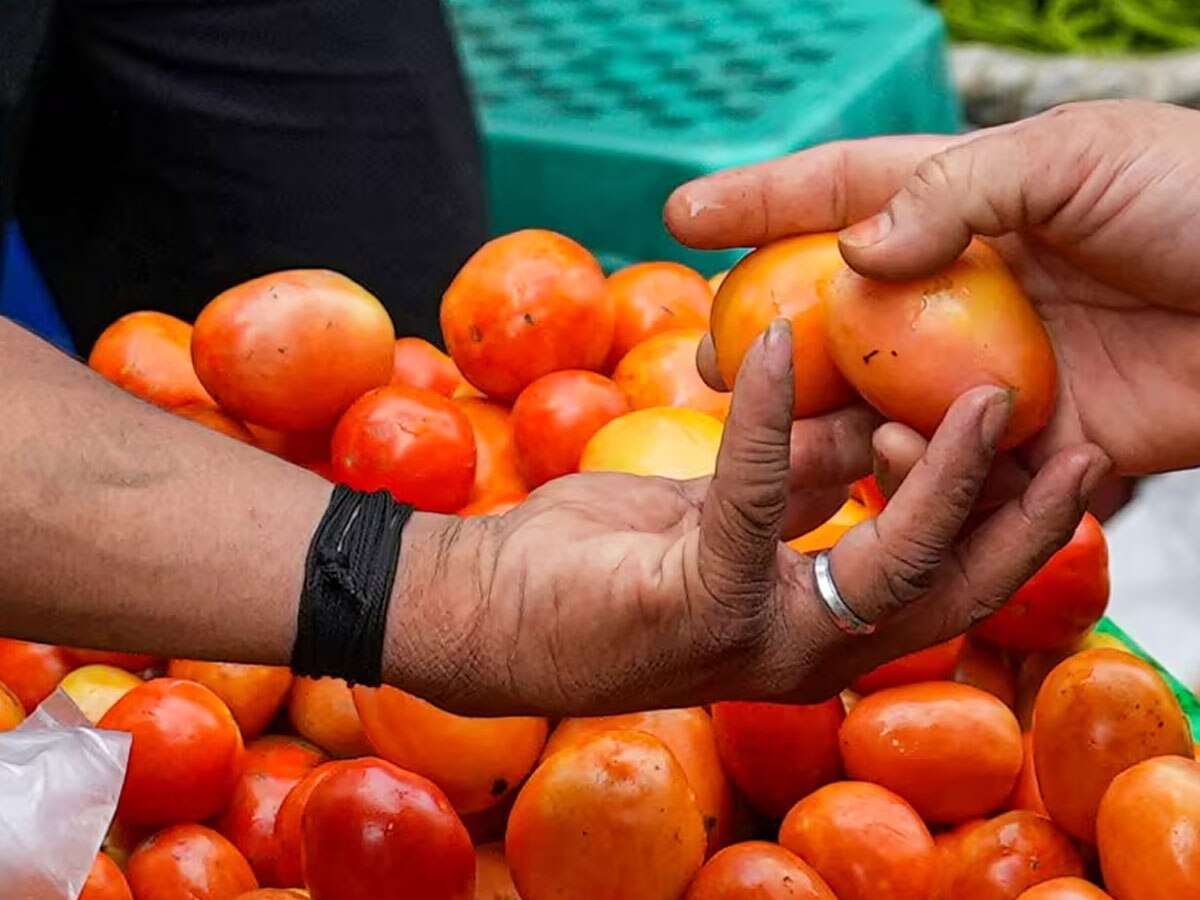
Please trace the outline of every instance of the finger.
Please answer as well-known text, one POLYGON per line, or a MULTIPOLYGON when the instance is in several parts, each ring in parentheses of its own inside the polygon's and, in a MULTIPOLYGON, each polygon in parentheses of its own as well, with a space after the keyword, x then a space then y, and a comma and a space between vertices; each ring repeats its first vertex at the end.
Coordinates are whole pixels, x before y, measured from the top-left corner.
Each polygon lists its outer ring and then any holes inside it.
POLYGON ((722 392, 729 392, 729 386, 725 382, 718 368, 715 347, 711 334, 706 332, 698 346, 696 362, 699 373, 703 381, 714 390, 722 392))

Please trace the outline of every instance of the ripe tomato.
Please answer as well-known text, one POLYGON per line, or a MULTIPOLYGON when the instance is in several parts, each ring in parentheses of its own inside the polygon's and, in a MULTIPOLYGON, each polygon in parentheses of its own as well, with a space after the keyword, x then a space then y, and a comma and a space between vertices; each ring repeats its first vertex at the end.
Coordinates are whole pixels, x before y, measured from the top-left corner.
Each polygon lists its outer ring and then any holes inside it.
POLYGON ((845 268, 835 234, 814 234, 780 240, 754 251, 737 263, 724 280, 716 294, 711 311, 711 328, 718 368, 726 384, 733 387, 745 354, 776 317, 786 317, 792 324, 795 391, 793 409, 795 419, 824 414, 850 404, 855 394, 835 365, 828 350, 822 300, 817 293, 819 281, 845 268))
POLYGON ((169 677, 194 681, 208 688, 225 702, 236 720, 245 740, 251 740, 263 733, 279 711, 292 683, 291 671, 285 667, 235 664, 173 659, 168 668, 169 677))
POLYGON ((1007 804, 1010 809, 1025 810, 1041 815, 1048 815, 1038 785, 1033 750, 1033 732, 1025 732, 1023 736, 1023 765, 1016 784, 1007 804))
POLYGON ((307 891, 291 889, 269 888, 262 888, 242 894, 235 900, 309 900, 310 896, 307 891))
POLYGON ((513 407, 512 424, 518 461, 526 482, 532 489, 551 480, 577 471, 584 448, 600 428, 630 410, 628 402, 620 389, 609 379, 592 372, 574 370, 553 372, 533 382, 521 393, 513 407))
POLYGON ((130 732, 133 736, 127 773, 116 814, 131 825, 164 825, 188 821, 202 821, 220 812, 227 805, 243 763, 244 748, 241 734, 227 706, 207 688, 192 682, 162 677, 138 685, 118 700, 100 720, 100 729, 130 732))
POLYGON ((1022 893, 1017 900, 1112 900, 1111 896, 1089 882, 1080 878, 1066 877, 1043 882, 1022 893))
POLYGON ((337 481, 359 490, 388 490, 399 501, 409 503, 427 512, 452 513, 467 503, 475 479, 476 447, 470 421, 456 402, 422 389, 389 386, 369 392, 356 401, 337 424, 332 441, 332 462, 337 481))
POLYGON ((690 409, 669 407, 634 411, 614 419, 594 434, 585 447, 579 461, 579 471, 607 471, 684 480, 713 475, 723 432, 723 424, 718 418, 690 409))
POLYGON ((1079 853, 1067 835, 1057 828, 1049 818, 1022 810, 1007 813, 970 829, 959 841, 952 852, 949 897, 955 900, 1013 900, 1028 888, 1057 877, 1083 877, 1084 865, 1079 853))
POLYGON ((161 407, 170 408, 196 403, 214 405, 213 399, 202 385, 193 367, 191 355, 192 326, 177 318, 159 312, 144 311, 127 314, 110 325, 98 338, 89 356, 88 365, 108 380, 129 392, 161 407))
POLYGON ((189 404, 190 405, 176 407, 171 410, 174 414, 187 419, 233 439, 252 446, 256 446, 253 436, 243 424, 213 405, 189 404))
POLYGON ((615 304, 615 330, 607 365, 610 371, 635 347, 661 334, 678 329, 693 329, 703 333, 707 327, 713 292, 707 280, 690 268, 673 262, 647 262, 633 265, 613 273, 608 279, 608 285, 615 304))
POLYGON ((461 517, 486 516, 500 516, 519 506, 528 496, 524 494, 515 495, 487 497, 468 504, 458 511, 457 515, 461 517))
POLYGON ((718 751, 728 774, 746 800, 758 811, 772 818, 780 818, 799 800, 818 788, 842 777, 843 772, 837 735, 846 715, 841 699, 836 697, 814 706, 750 702, 723 702, 712 705, 712 718, 718 751))
POLYGON ((282 801, 276 814, 274 832, 276 883, 286 887, 300 887, 304 885, 303 855, 303 816, 312 793, 319 784, 333 773, 344 761, 323 763, 310 770, 291 788, 282 801))
POLYGON ((709 286, 712 293, 715 296, 724 282, 729 273, 729 270, 724 270, 715 274, 708 279, 709 286))
POLYGON ((77 900, 133 900, 129 885, 120 869, 113 860, 103 853, 98 853, 88 877, 77 900))
POLYGON ((25 720, 25 710, 19 699, 7 687, 0 683, 0 732, 11 730, 15 728, 25 720))
POLYGON ((378 900, 383 885, 392 896, 423 900, 472 900, 475 876, 475 858, 469 836, 442 793, 430 781, 381 760, 368 758, 340 764, 312 790, 303 818, 305 876, 314 900, 378 900))
POLYGON ((71 658, 67 651, 60 647, 5 638, 0 638, 0 680, 22 703, 27 713, 32 713, 52 692, 73 667, 71 658))
POLYGON ((352 692, 366 734, 380 756, 403 768, 432 780, 446 795, 459 814, 481 811, 495 804, 522 781, 535 766, 546 740, 548 725, 545 719, 528 717, 496 718, 471 718, 454 715, 393 687, 368 688, 357 685, 352 692))
POLYGON ((308 466, 328 463, 331 453, 332 426, 311 431, 280 431, 249 423, 244 423, 259 448, 299 465, 308 466))
POLYGON ((702 708, 689 708, 600 717, 565 719, 556 727, 545 747, 543 758, 598 734, 610 731, 640 731, 656 737, 666 745, 682 768, 694 793, 708 833, 708 852, 712 853, 727 845, 731 836, 733 813, 733 795, 719 757, 712 720, 702 708))
POLYGON ((706 838, 702 818, 683 769, 661 740, 642 732, 622 731, 604 733, 568 747, 542 763, 519 793, 510 816, 505 845, 513 879, 523 900, 657 900, 680 897, 704 860, 706 838))
POLYGON ((140 844, 154 833, 154 829, 140 826, 131 826, 115 819, 111 824, 103 840, 101 848, 103 853, 113 859, 123 871, 127 868, 129 859, 140 844))
POLYGON ((334 757, 346 758, 367 755, 374 752, 363 730, 350 688, 344 680, 332 678, 314 679, 297 676, 294 680, 288 700, 289 719, 298 733, 334 757))
POLYGON ((953 678, 966 639, 961 636, 938 645, 899 658, 883 665, 854 681, 852 687, 858 694, 865 695, 892 687, 930 681, 946 681, 953 678))
POLYGON ((470 495, 472 503, 488 498, 528 493, 528 487, 519 469, 510 411, 499 405, 479 398, 464 398, 455 402, 469 421, 475 438, 476 456, 475 476, 470 495))
POLYGON ((563 235, 541 230, 523 230, 494 239, 478 250, 459 272, 444 295, 440 312, 442 332, 451 356, 468 382, 489 396, 510 404, 531 382, 554 371, 577 369, 597 371, 604 366, 612 345, 615 323, 615 305, 599 262, 585 248, 563 235))
POLYGON ((1057 387, 1057 367, 1054 351, 1042 320, 998 254, 982 241, 975 240, 958 260, 936 276, 900 283, 885 283, 867 279, 847 267, 819 287, 825 304, 828 348, 839 370, 864 398, 886 416, 931 437, 953 401, 973 387, 995 384, 1016 391, 1012 417, 999 448, 1008 449, 1030 438, 1046 424, 1054 409, 1057 387))
POLYGON ((938 851, 939 861, 937 884, 930 900, 954 900, 952 894, 958 848, 967 833, 982 824, 986 823, 987 819, 971 819, 948 830, 934 834, 934 841, 938 851))
POLYGON ((153 655, 74 648, 67 648, 68 653, 77 666, 101 665, 125 670, 138 673, 158 664, 161 660, 153 655))
POLYGON ((934 840, 916 812, 901 798, 879 785, 857 782, 839 782, 822 787, 796 804, 783 820, 778 843, 800 857, 820 874, 839 900, 928 900, 937 884, 939 856, 934 840))
POLYGON ((1085 513, 1068 545, 1059 551, 994 614, 975 628, 978 635, 1002 647, 1024 652, 1039 652, 1071 647, 1088 633, 1105 614, 1109 597, 1109 571, 1107 543, 1100 522, 1089 513, 1085 513))
POLYGON ((74 670, 63 679, 60 686, 92 724, 97 724, 114 704, 129 691, 143 683, 141 678, 126 670, 104 665, 86 665, 74 670))
POLYGON ((724 848, 705 864, 689 886, 683 900, 743 900, 748 897, 757 900, 837 900, 830 888, 815 870, 793 853, 778 845, 760 841, 751 841, 724 848))
POLYGON ((692 408, 725 420, 730 408, 731 394, 714 391, 700 377, 696 361, 698 346, 705 333, 702 329, 665 332, 633 347, 616 365, 613 380, 625 395, 631 408, 678 407, 692 408))
POLYGON ((390 384, 428 390, 450 398, 463 381, 462 375, 450 357, 428 341, 414 337, 401 337, 395 342, 393 372, 390 384))
POLYGON ((126 874, 135 900, 230 900, 259 887, 250 865, 234 845, 217 832, 198 824, 180 824, 160 832, 140 845, 130 858, 126 874))
POLYGON ((887 506, 887 500, 881 490, 875 477, 871 475, 856 481, 851 488, 851 497, 863 504, 871 515, 877 515, 887 506))
POLYGON ((514 884, 504 852, 503 843, 490 843, 476 847, 476 879, 474 900, 521 900, 514 884))
POLYGON ((1005 652, 985 642, 967 636, 959 656, 954 676, 955 681, 981 689, 995 696, 1011 709, 1016 709, 1018 705, 1018 681, 1013 662, 1005 652))
POLYGON ((872 518, 863 505, 852 499, 848 499, 832 517, 812 531, 788 542, 788 546, 799 553, 815 553, 833 547, 844 534, 856 525, 872 518))
POLYGON ((271 274, 241 284, 215 297, 198 315, 192 337, 192 358, 200 381, 223 409, 240 419, 276 430, 302 432, 328 428, 361 394, 388 383, 392 376, 395 335, 389 314, 374 296, 341 274, 319 270, 295 270, 271 274))
POLYGON ((1061 663, 1047 676, 1037 696, 1033 717, 1034 764, 1045 807, 1055 822, 1069 834, 1088 843, 1096 842, 1096 813, 1105 791, 1117 775, 1145 759, 1172 754, 1192 758, 1194 749, 1189 727, 1178 700, 1151 665, 1123 651, 1100 649, 1078 653, 1061 663))

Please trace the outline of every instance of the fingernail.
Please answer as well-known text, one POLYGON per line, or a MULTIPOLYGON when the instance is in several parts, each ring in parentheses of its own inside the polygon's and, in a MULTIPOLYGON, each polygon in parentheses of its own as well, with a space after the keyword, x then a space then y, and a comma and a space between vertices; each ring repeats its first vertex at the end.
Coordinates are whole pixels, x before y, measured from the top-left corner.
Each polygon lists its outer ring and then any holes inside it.
POLYGON ((791 363, 791 341, 792 329, 791 322, 784 318, 776 318, 769 326, 764 337, 764 348, 766 355, 766 365, 769 373, 776 378, 781 378, 786 374, 791 363))
POLYGON ((1112 462, 1106 455, 1098 454, 1089 464, 1080 478, 1079 487, 1080 496, 1085 502, 1089 500, 1099 483, 1111 470, 1112 462))
POLYGON ((860 222, 842 231, 839 236, 839 240, 847 246, 859 249, 869 247, 878 243, 885 239, 892 229, 894 222, 890 209, 884 211, 870 218, 860 222))
POLYGON ((997 392, 988 398, 987 405, 983 413, 980 424, 980 435, 985 444, 991 449, 997 447, 1010 421, 1017 391, 1010 389, 997 392))

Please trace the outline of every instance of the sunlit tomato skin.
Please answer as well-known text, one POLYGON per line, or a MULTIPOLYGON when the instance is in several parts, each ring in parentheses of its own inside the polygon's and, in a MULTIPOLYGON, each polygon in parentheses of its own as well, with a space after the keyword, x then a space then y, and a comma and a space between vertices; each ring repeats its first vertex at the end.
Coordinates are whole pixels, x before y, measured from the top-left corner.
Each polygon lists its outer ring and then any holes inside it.
POLYGON ((292 683, 291 671, 285 667, 262 666, 173 659, 168 668, 169 677, 194 681, 208 688, 226 703, 238 724, 245 740, 251 740, 263 733, 279 711, 292 683))
POLYGON ((0 680, 22 703, 27 713, 32 713, 53 691, 74 666, 68 652, 62 647, 5 638, 0 638, 0 680))
POLYGON ((167 314, 150 311, 140 311, 125 315, 108 327, 97 340, 89 356, 89 366, 110 381, 127 391, 158 406, 168 409, 189 404, 215 405, 214 400, 202 385, 194 369, 190 350, 193 330, 190 324, 167 314))
POLYGON ((592 372, 575 370, 554 372, 536 380, 521 393, 513 406, 512 424, 518 461, 525 480, 532 489, 551 480, 577 471, 584 448, 597 431, 612 420, 628 412, 630 408, 625 395, 610 379, 592 372))
POLYGON ((847 716, 840 697, 813 706, 751 702, 724 702, 713 704, 711 711, 718 751, 730 777, 746 800, 761 813, 775 819, 782 818, 795 803, 816 789, 842 777, 843 771, 839 747, 839 729, 847 716))
POLYGON ((1016 784, 1007 804, 1010 809, 1025 810, 1044 816, 1048 816, 1037 781, 1035 763, 1033 753, 1033 732, 1026 732, 1023 736, 1023 765, 1016 784))
POLYGON ((466 518, 477 516, 500 516, 514 509, 527 499, 526 494, 502 496, 487 497, 468 504, 457 512, 458 516, 466 518))
POLYGON ((77 666, 99 665, 112 667, 136 673, 141 672, 159 663, 160 659, 151 655, 113 651, 107 651, 77 648, 67 648, 70 656, 77 666))
POLYGON ((276 813, 274 829, 275 863, 275 882, 285 887, 302 887, 304 883, 303 856, 303 816, 309 800, 316 787, 346 761, 334 761, 323 763, 311 769, 287 792, 276 813))
POLYGON ((296 677, 287 702, 289 719, 298 733, 334 757, 348 758, 371 754, 373 750, 363 730, 350 688, 344 680, 332 678, 313 679, 305 677, 296 677))
POLYGON ((1002 647, 1023 652, 1038 652, 1070 647, 1086 635, 1104 615, 1109 601, 1109 555, 1103 527, 1091 513, 1085 513, 1068 545, 1059 551, 997 612, 975 628, 978 635, 1002 647))
POLYGON ((731 394, 714 391, 700 377, 696 361, 698 346, 705 333, 700 329, 665 332, 635 346, 617 363, 612 379, 625 395, 632 409, 645 409, 657 407, 690 407, 725 421, 730 408, 731 394))
POLYGON ((700 274, 681 264, 670 262, 647 262, 633 265, 613 273, 608 279, 608 285, 615 304, 615 330, 607 365, 610 371, 635 347, 663 333, 680 329, 695 329, 702 332, 706 329, 713 295, 710 285, 700 274))
POLYGON ((947 681, 953 678, 966 639, 961 636, 921 651, 906 655, 883 665, 853 682, 852 689, 863 696, 893 687, 931 681, 947 681))
POLYGON ((1067 833, 1090 844, 1096 841, 1096 813, 1105 792, 1117 775, 1143 760, 1168 755, 1192 758, 1194 749, 1190 728, 1177 698, 1151 665, 1129 654, 1118 650, 1098 649, 1075 654, 1057 666, 1046 678, 1038 692, 1033 715, 1034 764, 1043 801, 1052 819, 1067 833))
POLYGON ((601 371, 611 350, 615 324, 615 305, 600 265, 592 254, 569 237, 543 230, 523 230, 497 238, 484 245, 466 263, 444 294, 440 314, 442 332, 451 356, 468 382, 490 397, 510 404, 529 384, 550 372, 573 369, 601 371))
POLYGON ((616 418, 597 431, 585 447, 579 462, 579 471, 606 471, 683 480, 713 475, 723 433, 723 423, 715 417, 687 408, 656 408, 630 412, 616 418))
POLYGON ((468 419, 475 437, 476 461, 474 480, 470 494, 470 502, 474 503, 494 497, 528 493, 529 488, 520 472, 510 411, 501 405, 477 398, 463 398, 455 402, 468 419))
POLYGON ((515 886, 506 860, 502 843, 489 843, 476 847, 476 880, 474 900, 521 900, 515 886))
POLYGON ((1083 877, 1084 864, 1074 843, 1048 818, 1024 810, 1009 812, 970 829, 956 845, 950 864, 953 871, 947 896, 956 900, 1011 900, 1030 887, 1056 877, 1083 877))
POLYGON ((303 819, 305 876, 313 900, 378 900, 383 885, 391 896, 423 900, 472 900, 475 876, 475 855, 467 832, 442 793, 431 782, 382 760, 368 758, 340 764, 311 793, 303 819))
POLYGON ((332 462, 336 480, 353 488, 366 491, 387 490, 400 502, 409 503, 426 512, 452 513, 468 502, 475 478, 476 446, 470 421, 454 401, 421 389, 389 386, 369 392, 355 402, 337 424, 332 441, 332 462))
POLYGON ((1047 423, 1056 405, 1057 362, 1043 321, 997 253, 980 240, 974 240, 960 258, 935 276, 902 283, 870 281, 847 267, 822 283, 829 352, 838 369, 866 400, 886 416, 931 437, 954 400, 976 386, 995 385, 1015 390, 1013 414, 999 447, 1007 450, 1029 439, 1047 423))
POLYGON ((743 900, 748 897, 757 900, 837 900, 832 891, 816 871, 793 853, 778 845, 760 841, 753 841, 738 844, 725 848, 708 861, 692 881, 685 895, 685 900, 743 900))
POLYGON ((96 724, 121 697, 142 683, 142 679, 128 671, 105 665, 87 665, 74 670, 65 677, 59 685, 90 722, 96 724))
POLYGON ((881 784, 907 800, 928 823, 950 824, 981 816, 1000 808, 1013 789, 1023 761, 1021 730, 1013 712, 995 697, 976 688, 951 682, 926 682, 887 689, 863 698, 848 715, 840 733, 841 753, 849 778, 881 784))
POLYGON ((1033 887, 1021 894, 1016 900, 1112 900, 1112 896, 1082 878, 1066 877, 1047 881, 1033 887))
POLYGON ((130 858, 126 873, 135 900, 230 900, 259 887, 250 865, 232 843, 215 831, 197 824, 180 824, 158 833, 140 845, 130 858))
POLYGON ((1115 900, 1163 900, 1200 896, 1200 763, 1176 757, 1160 757, 1139 763, 1117 776, 1105 794, 1100 806, 1097 822, 1099 849, 1105 884, 1115 900))
POLYGON ((101 852, 94 862, 88 877, 77 900, 133 900, 129 886, 122 872, 115 862, 101 852))
POLYGON ((788 542, 788 546, 800 553, 816 553, 833 547, 842 536, 856 525, 869 520, 871 516, 865 506, 853 499, 847 499, 834 515, 815 529, 788 542))
POLYGON ((940 855, 926 826, 908 803, 882 786, 860 782, 839 782, 822 787, 796 804, 783 821, 778 842, 817 870, 839 900, 928 900, 936 887, 940 855))
POLYGON ((118 817, 132 825, 164 825, 205 820, 221 811, 227 804, 241 769, 244 752, 242 736, 228 707, 208 689, 193 682, 164 678, 139 684, 118 700, 99 722, 100 729, 130 732, 133 738, 126 778, 117 810, 118 817))
POLYGON ((428 341, 414 337, 401 337, 395 341, 391 384, 429 390, 449 398, 463 382, 462 375, 450 357, 428 341))
POLYGON ((0 682, 0 732, 12 730, 22 723, 26 717, 24 708, 19 699, 6 687, 0 682))

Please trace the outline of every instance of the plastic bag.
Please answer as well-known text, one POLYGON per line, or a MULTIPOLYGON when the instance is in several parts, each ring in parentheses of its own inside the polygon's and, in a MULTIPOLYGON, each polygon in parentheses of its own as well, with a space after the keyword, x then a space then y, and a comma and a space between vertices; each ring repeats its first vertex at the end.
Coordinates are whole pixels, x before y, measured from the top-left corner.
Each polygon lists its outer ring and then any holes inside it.
POLYGON ((57 690, 18 729, 0 734, 0 896, 5 900, 77 900, 111 822, 123 784, 132 736, 93 728, 67 694, 57 690))

